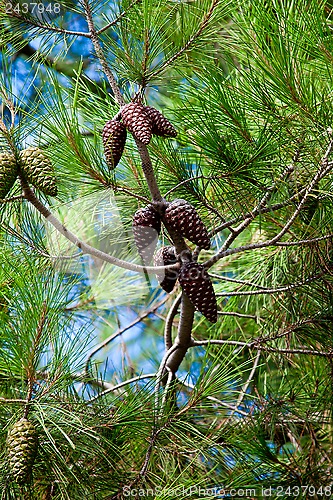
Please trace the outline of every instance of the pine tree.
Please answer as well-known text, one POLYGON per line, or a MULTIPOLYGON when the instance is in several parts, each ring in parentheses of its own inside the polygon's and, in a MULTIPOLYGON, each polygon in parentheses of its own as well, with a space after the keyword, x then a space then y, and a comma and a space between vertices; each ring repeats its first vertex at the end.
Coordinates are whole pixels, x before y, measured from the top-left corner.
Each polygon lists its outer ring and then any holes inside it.
POLYGON ((264 488, 271 488, 272 497, 329 498, 332 494, 331 412, 332 392, 332 153, 333 141, 331 1, 206 0, 177 2, 148 0, 72 0, 47 3, 6 2, 1 8, 0 145, 2 160, 0 214, 0 497, 6 499, 105 499, 133 497, 160 498, 243 497, 264 498, 264 488), (133 216, 149 206, 158 222, 156 255, 163 255, 163 248, 174 248, 175 257, 169 265, 155 258, 155 266, 140 260, 132 230, 133 216), (105 143, 105 123, 117 123, 117 140, 105 143), (202 282, 183 283, 189 269, 201 270, 202 282), (22 161, 26 151, 43 152, 34 158, 33 172, 22 161), (159 284, 165 275, 175 278, 166 292, 159 284))

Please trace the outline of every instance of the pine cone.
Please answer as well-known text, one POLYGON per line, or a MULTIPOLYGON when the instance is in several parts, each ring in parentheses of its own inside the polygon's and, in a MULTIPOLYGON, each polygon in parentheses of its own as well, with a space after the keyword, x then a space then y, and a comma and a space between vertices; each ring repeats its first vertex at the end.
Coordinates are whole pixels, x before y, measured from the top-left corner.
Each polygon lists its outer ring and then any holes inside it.
POLYGON ((150 119, 152 123, 152 134, 159 136, 172 137, 177 137, 177 132, 173 125, 169 121, 166 117, 156 109, 147 105, 144 109, 145 109, 146 113, 150 119))
POLYGON ((211 323, 217 323, 217 303, 214 289, 208 274, 204 267, 200 264, 191 261, 190 263, 184 264, 180 270, 179 275, 179 282, 183 290, 197 310, 201 312, 211 323))
POLYGON ((193 206, 185 200, 181 199, 177 199, 170 203, 165 212, 165 220, 171 227, 181 235, 197 245, 201 248, 208 250, 210 247, 210 241, 207 230, 193 206))
MULTIPOLYGON (((178 260, 176 256, 174 247, 168 246, 159 249, 154 256, 154 266, 163 266, 168 265, 175 264, 178 260)), ((175 269, 168 270, 155 272, 160 285, 167 293, 170 293, 173 289, 178 277, 178 271, 175 269)))
POLYGON ((15 157, 11 154, 3 151, 0 155, 0 199, 4 199, 12 187, 16 179, 17 175, 17 165, 15 157))
POLYGON ((8 433, 7 440, 7 447, 10 471, 13 477, 17 483, 22 485, 30 480, 31 472, 36 455, 38 446, 38 439, 36 430, 32 423, 25 418, 20 419, 22 420, 17 421, 8 433))
POLYGON ((144 144, 149 144, 151 138, 152 132, 152 124, 150 119, 145 110, 145 107, 140 103, 136 102, 132 102, 122 107, 121 112, 123 122, 127 129, 132 133, 135 138, 144 144))
POLYGON ((156 212, 152 206, 148 205, 147 207, 139 209, 134 215, 133 220, 133 231, 135 243, 138 251, 144 263, 148 266, 152 259, 156 246, 161 227, 160 215, 156 212))
POLYGON ((28 179, 34 186, 42 191, 45 195, 56 196, 57 194, 57 186, 52 165, 50 160, 40 148, 34 147, 28 147, 21 152, 21 166, 28 179))
POLYGON ((104 152, 106 160, 110 168, 113 169, 117 166, 121 158, 124 148, 126 140, 127 135, 126 128, 124 124, 116 120, 108 120, 104 126, 102 133, 102 137, 104 148, 104 152))

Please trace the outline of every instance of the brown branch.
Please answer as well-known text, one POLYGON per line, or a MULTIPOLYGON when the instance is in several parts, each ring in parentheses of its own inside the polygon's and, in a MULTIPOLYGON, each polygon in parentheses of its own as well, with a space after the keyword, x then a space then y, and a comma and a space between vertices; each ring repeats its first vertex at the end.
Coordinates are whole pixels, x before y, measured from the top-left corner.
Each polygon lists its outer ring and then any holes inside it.
POLYGON ((173 346, 177 346, 177 348, 170 356, 166 364, 167 370, 175 374, 184 358, 188 349, 191 345, 192 339, 191 334, 193 325, 194 315, 194 307, 193 305, 185 293, 182 293, 181 307, 179 324, 177 337, 174 342, 173 346))
POLYGON ((218 315, 221 316, 232 316, 236 317, 252 319, 256 321, 258 321, 259 318, 257 316, 246 314, 236 312, 232 311, 218 311, 218 315))
POLYGON ((181 301, 182 296, 181 292, 176 298, 173 303, 170 309, 165 322, 164 335, 164 339, 165 347, 166 351, 170 349, 172 345, 172 327, 174 319, 178 311, 178 308, 181 301))
MULTIPOLYGON (((208 261, 204 264, 206 268, 208 268, 215 264, 220 259, 233 254, 250 250, 255 250, 260 248, 264 248, 269 246, 273 246, 284 236, 291 226, 300 212, 313 188, 319 180, 332 170, 333 163, 327 161, 328 156, 330 153, 333 146, 333 141, 330 141, 329 145, 321 163, 321 168, 319 168, 317 172, 306 189, 305 188, 305 193, 294 212, 287 222, 283 227, 279 233, 269 240, 265 242, 246 245, 230 249, 224 249, 226 245, 223 245, 222 249, 218 252, 208 261)), ((263 212, 259 211, 258 214, 263 212)))
POLYGON ((88 254, 127 270, 144 273, 147 272, 155 273, 160 270, 173 269, 179 267, 179 264, 175 264, 170 266, 142 266, 121 260, 91 246, 81 240, 64 226, 36 197, 34 193, 28 185, 21 179, 23 190, 23 197, 35 207, 58 232, 75 245, 84 253, 88 254))
POLYGON ((115 98, 120 107, 126 103, 121 93, 115 78, 107 63, 103 50, 99 41, 98 35, 94 25, 92 14, 89 2, 89 0, 83 0, 84 9, 85 9, 86 16, 90 37, 92 41, 95 51, 96 55, 99 60, 103 70, 107 78, 113 92, 115 98))
POLYGON ((19 196, 15 196, 8 198, 2 199, 1 198, 0 203, 5 204, 3 203, 8 203, 14 201, 22 200, 25 198, 21 195, 17 195, 19 196))
POLYGON ((321 241, 333 238, 333 233, 331 234, 320 237, 295 241, 285 242, 278 242, 274 245, 277 246, 287 247, 290 246, 297 246, 310 244, 321 241))
POLYGON ((165 201, 160 192, 156 179, 151 160, 148 150, 147 146, 139 141, 135 138, 136 145, 140 156, 141 160, 142 169, 146 179, 150 192, 153 201, 160 202, 164 203, 165 201))
POLYGON ((283 287, 272 289, 264 288, 260 290, 248 291, 242 291, 232 292, 234 291, 216 293, 216 296, 223 297, 233 296, 256 295, 270 294, 279 293, 292 290, 292 289, 300 287, 312 282, 325 275, 327 271, 324 271, 314 276, 309 278, 308 278, 300 282, 290 284, 283 287))
MULTIPOLYGON (((239 345, 243 348, 253 349, 257 349, 259 351, 263 351, 274 352, 284 354, 297 354, 312 355, 316 356, 332 358, 333 356, 333 350, 329 351, 323 351, 312 349, 297 348, 293 349, 276 348, 262 345, 263 344, 258 345, 257 343, 253 342, 248 343, 244 342, 231 341, 227 340, 211 339, 212 340, 200 341, 193 341, 191 347, 201 346, 208 345, 239 345)), ((270 338, 265 340, 271 340, 270 338)))

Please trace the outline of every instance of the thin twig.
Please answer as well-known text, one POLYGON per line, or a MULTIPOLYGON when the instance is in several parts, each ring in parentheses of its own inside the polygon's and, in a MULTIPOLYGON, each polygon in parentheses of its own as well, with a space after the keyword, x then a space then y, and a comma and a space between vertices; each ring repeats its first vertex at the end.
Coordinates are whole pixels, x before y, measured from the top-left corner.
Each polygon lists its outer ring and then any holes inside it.
POLYGON ((99 60, 103 70, 107 78, 113 92, 115 98, 120 107, 126 103, 121 93, 115 78, 107 63, 103 50, 99 41, 98 35, 94 23, 92 13, 89 2, 89 0, 83 0, 83 4, 85 11, 90 37, 92 41, 95 51, 96 55, 99 60))
POLYGON ((292 246, 297 246, 310 244, 321 241, 333 238, 333 233, 331 234, 320 237, 295 241, 282 242, 278 242, 274 245, 279 246, 285 247, 292 246))
POLYGON ((158 375, 155 373, 149 373, 151 374, 146 374, 134 377, 111 387, 110 387, 87 401, 89 404, 112 392, 114 392, 125 386, 138 381, 146 379, 151 379, 156 377, 158 375))
POLYGON ((179 267, 179 264, 176 264, 168 266, 142 266, 121 260, 91 246, 81 240, 64 226, 36 197, 34 193, 30 188, 30 187, 23 182, 22 185, 24 198, 34 206, 57 231, 79 248, 82 252, 93 256, 127 270, 143 273, 147 272, 154 273, 168 269, 175 269, 179 267))
POLYGON ((162 300, 140 315, 134 320, 123 328, 119 328, 118 330, 96 346, 91 350, 86 359, 85 366, 85 372, 87 376, 89 369, 89 365, 91 360, 98 352, 109 344, 114 340, 149 316, 151 314, 155 313, 157 309, 159 309, 168 299, 168 295, 162 299, 162 300))
POLYGON ((47 317, 47 304, 45 300, 42 306, 41 315, 37 327, 36 335, 34 339, 33 344, 29 356, 27 366, 27 374, 28 388, 26 401, 27 401, 24 411, 23 417, 27 418, 30 408, 30 403, 33 397, 33 389, 35 378, 35 358, 37 351, 40 342, 47 317))
MULTIPOLYGON (((306 189, 305 194, 301 200, 293 214, 288 221, 283 227, 279 233, 269 240, 263 242, 250 244, 233 248, 223 249, 225 246, 208 261, 204 264, 206 268, 208 268, 215 264, 220 259, 230 255, 251 250, 255 250, 275 245, 285 234, 293 223, 300 212, 307 198, 313 187, 318 181, 322 177, 332 170, 333 164, 330 162, 325 162, 325 156, 322 162, 322 167, 313 178, 309 185, 306 189)), ((327 149, 330 151, 331 147, 327 149)))
POLYGON ((309 278, 308 278, 300 282, 289 284, 283 287, 272 289, 265 288, 265 289, 250 291, 246 291, 224 292, 216 293, 216 296, 223 297, 235 296, 254 295, 259 295, 279 293, 303 286, 313 282, 321 277, 326 274, 326 270, 314 276, 309 278))
MULTIPOLYGON (((193 341, 192 347, 199 346, 210 345, 238 345, 243 348, 254 349, 261 351, 274 352, 282 354, 297 354, 312 355, 316 356, 332 358, 333 356, 333 351, 322 351, 313 349, 295 348, 291 349, 287 348, 276 348, 256 343, 257 342, 248 342, 250 343, 236 341, 215 339, 203 341, 193 341)), ((266 341, 273 340, 268 338, 267 338, 266 341)))
POLYGON ((90 38, 90 33, 88 32, 79 32, 73 31, 58 27, 47 24, 44 24, 40 22, 35 19, 29 18, 18 13, 13 11, 9 12, 11 13, 6 13, 13 17, 14 17, 26 23, 44 30, 55 32, 62 34, 64 34, 70 36, 75 36, 79 37, 80 36, 88 38, 90 38))
POLYGON ((183 46, 180 50, 164 62, 160 68, 156 70, 151 72, 150 78, 154 78, 161 73, 173 63, 177 59, 181 56, 188 50, 189 50, 192 45, 195 41, 202 33, 206 29, 213 14, 215 9, 219 3, 219 0, 213 0, 212 4, 208 11, 204 16, 202 21, 199 26, 197 30, 189 39, 183 46))
POLYGON ((255 375, 256 369, 257 369, 261 353, 260 349, 258 351, 255 358, 252 369, 246 381, 243 385, 242 387, 236 403, 235 408, 231 414, 229 418, 232 418, 234 414, 237 410, 238 413, 238 408, 241 404, 246 394, 248 388, 252 380, 255 375))
POLYGON ((268 346, 262 346, 258 347, 254 345, 251 349, 253 348, 255 349, 257 348, 263 351, 272 352, 283 354, 295 354, 310 355, 322 357, 333 358, 333 350, 331 351, 322 351, 313 349, 295 348, 291 349, 285 348, 276 348, 268 346))
POLYGON ((253 315, 245 314, 232 311, 218 311, 218 315, 221 316, 231 316, 245 318, 254 319, 252 320, 258 321, 258 317, 253 315))
POLYGON ((1 202, 2 204, 10 202, 19 200, 23 200, 25 198, 21 195, 17 195, 19 196, 15 196, 8 198, 7 198, 0 200, 0 204, 1 202))
POLYGON ((143 0, 134 0, 128 7, 128 8, 118 15, 116 19, 106 25, 102 28, 96 31, 96 34, 99 35, 110 28, 117 24, 126 14, 127 16, 128 11, 134 6, 138 3, 139 3, 143 0))
POLYGON ((223 254, 231 245, 240 234, 249 226, 256 216, 260 214, 262 209, 266 206, 272 195, 276 187, 278 181, 285 178, 293 169, 294 167, 293 165, 289 165, 283 172, 279 178, 275 181, 269 189, 264 195, 254 210, 240 223, 238 227, 233 229, 231 234, 227 238, 218 253, 219 254, 223 254))

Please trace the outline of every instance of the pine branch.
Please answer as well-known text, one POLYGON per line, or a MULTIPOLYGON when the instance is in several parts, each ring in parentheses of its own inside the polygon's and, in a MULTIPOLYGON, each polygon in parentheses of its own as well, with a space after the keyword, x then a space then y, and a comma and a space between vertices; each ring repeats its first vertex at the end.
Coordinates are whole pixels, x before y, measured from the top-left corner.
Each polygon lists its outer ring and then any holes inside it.
POLYGON ((24 411, 23 418, 27 418, 30 408, 30 404, 33 397, 33 388, 35 381, 35 365, 36 361, 35 359, 37 351, 38 350, 47 317, 47 304, 45 300, 43 303, 40 320, 39 320, 37 328, 36 335, 34 338, 32 348, 29 354, 27 365, 27 377, 28 389, 26 401, 27 401, 24 411))
POLYGON ((114 26, 124 17, 125 17, 132 8, 134 6, 139 3, 141 3, 142 0, 133 0, 126 10, 119 14, 115 20, 109 23, 100 29, 96 31, 96 34, 99 35, 103 33, 105 31, 114 26))
POLYGON ((91 39, 97 56, 110 85, 116 100, 120 107, 126 103, 119 89, 118 85, 114 76, 108 65, 96 31, 90 6, 89 0, 83 0, 83 4, 85 11, 89 32, 89 35, 91 39))
POLYGON ((127 270, 144 273, 149 272, 156 274, 156 271, 160 271, 168 269, 177 269, 180 264, 175 264, 167 266, 142 266, 121 260, 91 246, 81 240, 64 226, 36 197, 34 193, 29 186, 25 184, 25 181, 21 179, 24 198, 32 204, 54 228, 68 240, 78 247, 82 252, 93 256, 127 270))
MULTIPOLYGON (((333 350, 329 351, 321 351, 313 349, 296 348, 292 349, 276 348, 268 346, 262 345, 261 342, 258 346, 256 342, 248 342, 250 343, 225 340, 211 339, 212 340, 193 341, 192 347, 210 345, 238 345, 244 348, 252 349, 256 349, 260 352, 263 351, 274 352, 282 354, 298 354, 311 355, 330 358, 333 358, 333 350)), ((265 340, 271 340, 270 338, 265 340)))
MULTIPOLYGON (((303 197, 292 215, 279 233, 269 240, 260 243, 256 243, 234 248, 224 249, 230 242, 231 238, 226 243, 219 252, 203 265, 208 268, 215 264, 217 261, 224 257, 235 254, 240 252, 273 246, 285 235, 301 211, 312 189, 317 183, 318 181, 332 170, 333 164, 332 162, 328 162, 327 157, 330 153, 333 144, 332 140, 323 159, 321 166, 306 189, 303 197)), ((263 212, 260 210, 257 215, 263 212)), ((247 219, 244 222, 246 226, 247 219)))
POLYGON ((194 307, 193 305, 185 293, 183 291, 182 295, 180 315, 179 325, 178 329, 178 333, 173 345, 176 349, 168 357, 167 361, 165 365, 167 370, 172 372, 174 376, 185 356, 188 349, 191 345, 192 339, 191 334, 193 325, 194 317, 194 307))
POLYGON ((261 352, 259 349, 254 360, 252 368, 250 373, 246 381, 243 385, 242 387, 236 403, 235 408, 232 412, 229 417, 231 420, 235 413, 238 409, 247 393, 248 388, 254 377, 258 366, 261 354, 261 352))
POLYGON ((146 374, 137 376, 130 379, 128 379, 118 384, 109 387, 97 395, 90 399, 89 398, 89 403, 91 403, 100 399, 106 395, 112 393, 110 392, 115 392, 124 387, 125 387, 130 384, 137 382, 141 380, 156 378, 157 374, 155 373, 149 373, 151 374, 146 374))
POLYGON ((93 348, 88 355, 85 362, 85 373, 88 374, 89 370, 89 366, 91 362, 92 357, 93 357, 102 349, 111 343, 115 339, 133 327, 141 322, 151 314, 155 313, 160 307, 166 303, 169 298, 170 297, 166 296, 159 302, 148 309, 143 313, 142 313, 134 320, 123 328, 119 328, 116 332, 112 334, 108 337, 102 342, 93 348))
POLYGON ((227 250, 235 240, 251 223, 256 216, 262 213, 262 208, 264 208, 272 197, 272 195, 276 188, 277 182, 282 180, 292 172, 294 168, 293 164, 287 167, 277 181, 275 181, 260 201, 258 205, 252 212, 248 217, 244 218, 243 222, 236 228, 233 228, 231 233, 228 237, 219 251, 221 254, 227 250))
POLYGON ((178 311, 179 306, 181 302, 182 297, 182 293, 180 293, 176 298, 173 303, 170 309, 165 322, 164 332, 164 336, 165 350, 168 351, 172 346, 172 328, 174 319, 178 311))
POLYGON ((58 27, 48 24, 44 24, 40 22, 34 18, 25 16, 18 13, 14 11, 9 12, 11 13, 6 12, 11 16, 22 21, 27 24, 44 30, 52 32, 59 33, 69 36, 84 37, 89 38, 91 37, 90 33, 86 32, 79 32, 73 31, 58 27))
POLYGON ((183 46, 180 50, 164 62, 160 68, 156 70, 151 72, 149 76, 150 79, 154 78, 160 74, 166 69, 175 61, 182 56, 185 52, 189 50, 193 44, 200 36, 207 27, 212 16, 220 0, 213 0, 210 8, 204 16, 202 21, 199 27, 196 32, 189 39, 183 46))
POLYGON ((305 280, 295 283, 289 284, 283 287, 270 289, 268 288, 263 288, 259 290, 251 291, 238 291, 222 292, 216 293, 216 296, 225 297, 234 296, 257 295, 280 293, 285 291, 289 291, 296 288, 303 286, 315 281, 325 275, 327 271, 324 271, 314 276, 305 279, 305 280))
POLYGON ((252 319, 257 322, 261 319, 259 317, 252 315, 240 313, 233 311, 218 311, 218 315, 221 316, 232 316, 236 317, 252 319))

